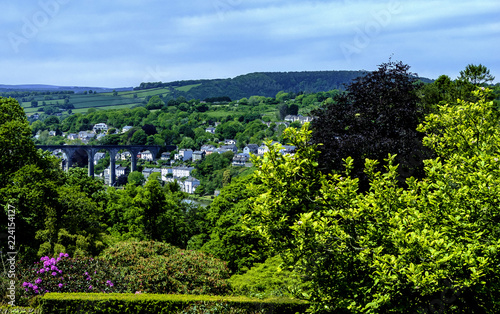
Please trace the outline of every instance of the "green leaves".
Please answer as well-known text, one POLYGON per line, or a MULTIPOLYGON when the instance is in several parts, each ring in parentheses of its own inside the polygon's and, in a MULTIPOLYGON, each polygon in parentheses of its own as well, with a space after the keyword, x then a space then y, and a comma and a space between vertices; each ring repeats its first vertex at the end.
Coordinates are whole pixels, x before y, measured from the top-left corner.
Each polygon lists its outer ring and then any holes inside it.
MULTIPOLYGON (((419 129, 427 133, 424 142, 437 151, 439 158, 425 161, 426 177, 421 180, 409 178, 405 189, 398 187, 396 157, 390 154, 384 162, 384 172, 377 171, 379 161, 365 160, 365 171, 370 179, 369 190, 363 194, 358 193, 357 181, 340 174, 326 176, 321 173, 314 162, 315 148, 304 145, 309 141, 307 126, 299 131, 287 130, 297 147, 301 147, 293 157, 278 155, 279 147, 270 147, 269 153, 253 162, 261 169, 256 175, 262 182, 265 192, 254 199, 252 218, 274 249, 281 254, 286 265, 293 267, 311 285, 310 300, 316 302, 313 309, 319 311, 325 308, 369 313, 392 312, 410 312, 430 307, 438 301, 446 305, 444 311, 470 313, 480 308, 494 313, 497 305, 495 297, 500 291, 499 227, 500 217, 500 169, 499 164, 500 116, 492 104, 483 99, 475 103, 461 102, 455 106, 441 106, 436 114, 428 116, 419 129), (454 290, 452 301, 440 301, 449 289, 454 290), (457 292, 466 289, 468 298, 457 292)), ((344 158, 347 175, 352 164, 352 158, 344 158)), ((481 98, 484 91, 477 91, 474 95, 481 98)))

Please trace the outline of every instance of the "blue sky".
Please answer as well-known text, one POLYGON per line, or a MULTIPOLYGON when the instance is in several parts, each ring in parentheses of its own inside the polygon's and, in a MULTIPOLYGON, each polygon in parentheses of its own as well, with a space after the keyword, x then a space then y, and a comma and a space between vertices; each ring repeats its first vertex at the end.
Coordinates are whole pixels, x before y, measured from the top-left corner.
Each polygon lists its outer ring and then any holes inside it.
POLYGON ((484 64, 500 82, 500 2, 496 0, 471 1, 455 0, 394 0, 380 1, 346 0, 329 1, 321 0, 186 0, 182 1, 158 0, 130 1, 98 0, 16 0, 2 3, 2 18, 0 22, 0 84, 43 84, 102 87, 120 87, 137 86, 144 81, 166 81, 209 78, 226 78, 248 73, 262 71, 373 70, 391 57, 410 65, 412 71, 429 78, 436 78, 443 73, 455 79, 467 64, 484 64))

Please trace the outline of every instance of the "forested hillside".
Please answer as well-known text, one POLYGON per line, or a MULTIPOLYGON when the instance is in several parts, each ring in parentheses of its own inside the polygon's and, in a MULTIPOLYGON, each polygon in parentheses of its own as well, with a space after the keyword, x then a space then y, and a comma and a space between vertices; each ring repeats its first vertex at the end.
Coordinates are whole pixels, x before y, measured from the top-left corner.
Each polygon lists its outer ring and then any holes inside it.
POLYGON ((178 81, 166 83, 158 82, 142 83, 134 90, 140 90, 161 87, 177 88, 183 86, 195 86, 184 92, 177 90, 176 95, 185 97, 188 99, 204 99, 210 97, 227 96, 233 99, 238 99, 255 95, 269 97, 273 97, 280 91, 297 93, 302 92, 316 92, 327 91, 335 89, 342 89, 344 85, 349 83, 357 77, 365 73, 364 71, 310 71, 306 72, 264 72, 252 73, 227 79, 199 80, 178 81))

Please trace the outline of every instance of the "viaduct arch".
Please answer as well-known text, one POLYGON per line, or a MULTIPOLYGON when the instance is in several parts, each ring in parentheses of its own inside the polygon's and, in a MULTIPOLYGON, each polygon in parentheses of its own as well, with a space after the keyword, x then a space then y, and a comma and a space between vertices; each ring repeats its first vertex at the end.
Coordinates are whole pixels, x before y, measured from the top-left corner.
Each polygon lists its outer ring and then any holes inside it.
MULTIPOLYGON (((137 171, 137 155, 144 150, 149 150, 153 156, 154 161, 160 150, 161 146, 151 145, 37 145, 36 147, 43 150, 48 151, 62 150, 68 158, 66 166, 67 171, 72 165, 72 158, 77 150, 82 149, 86 151, 88 156, 88 176, 94 176, 94 157, 97 152, 101 150, 107 150, 110 156, 110 186, 114 185, 116 181, 115 168, 115 162, 116 154, 121 150, 127 151, 131 153, 131 171, 137 171)), ((167 150, 170 151, 175 150, 176 146, 167 146, 167 150)))

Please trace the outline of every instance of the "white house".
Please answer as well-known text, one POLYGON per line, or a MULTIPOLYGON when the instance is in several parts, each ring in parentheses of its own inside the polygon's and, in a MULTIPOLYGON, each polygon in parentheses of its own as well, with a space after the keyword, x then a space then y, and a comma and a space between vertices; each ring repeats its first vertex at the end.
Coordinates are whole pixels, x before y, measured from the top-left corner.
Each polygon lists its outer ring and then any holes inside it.
POLYGON ((180 160, 185 161, 190 160, 192 157, 193 151, 190 149, 182 149, 178 151, 180 152, 179 153, 174 155, 174 159, 176 160, 180 160))
POLYGON ((236 140, 232 139, 225 139, 225 145, 236 145, 236 140))
POLYGON ((131 159, 131 155, 132 156, 130 152, 126 151, 124 152, 116 155, 117 160, 120 159, 126 161, 124 160, 128 160, 131 159))
POLYGON ((106 133, 108 130, 108 126, 104 123, 98 123, 94 125, 93 129, 94 133, 98 133, 102 132, 106 133))
POLYGON ((213 127, 209 127, 205 129, 205 133, 206 132, 210 133, 215 134, 216 129, 213 127))
POLYGON ((173 177, 179 178, 188 177, 192 174, 191 173, 194 168, 195 167, 173 167, 172 170, 173 177))
POLYGON ((298 121, 302 124, 304 124, 306 122, 310 122, 315 118, 313 117, 305 117, 301 115, 287 115, 284 119, 285 121, 292 122, 298 121))
POLYGON ((118 177, 126 175, 128 172, 128 168, 126 167, 118 166, 117 168, 116 166, 115 173, 116 177, 118 177))
POLYGON ((192 177, 190 177, 188 178, 182 182, 183 181, 178 181, 179 185, 181 186, 181 190, 184 192, 191 194, 193 194, 198 186, 200 185, 200 181, 199 180, 192 177))
POLYGON ((149 161, 153 161, 153 154, 148 150, 141 152, 138 157, 141 159, 149 161))
POLYGON ((194 151, 192 157, 193 161, 196 161, 201 160, 205 157, 206 153, 203 151, 194 151))

